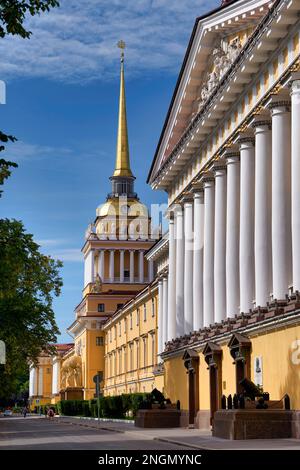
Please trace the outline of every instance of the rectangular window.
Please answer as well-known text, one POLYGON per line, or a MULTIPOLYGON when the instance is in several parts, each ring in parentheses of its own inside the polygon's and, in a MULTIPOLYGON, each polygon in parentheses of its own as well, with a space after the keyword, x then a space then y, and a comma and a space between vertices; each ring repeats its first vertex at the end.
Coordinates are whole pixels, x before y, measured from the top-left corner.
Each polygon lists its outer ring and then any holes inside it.
POLYGON ((105 305, 104 303, 100 303, 99 305, 98 303, 98 312, 100 313, 104 313, 105 311, 105 305))
POLYGON ((119 323, 119 336, 121 336, 121 320, 119 323))
POLYGON ((156 316, 155 315, 155 301, 153 297, 152 299, 152 317, 156 316))
POLYGON ((96 337, 96 346, 103 346, 104 344, 104 338, 102 337, 96 337))
POLYGON ((115 324, 114 329, 114 339, 116 339, 117 333, 117 328, 115 324))
POLYGON ((147 339, 145 338, 143 338, 143 344, 144 352, 143 350, 144 358, 144 367, 147 367, 147 339))
POLYGON ((132 313, 130 313, 130 329, 134 328, 133 327, 132 320, 132 313))
POLYGON ((139 325, 140 317, 140 313, 139 309, 137 309, 136 316, 136 325, 138 326, 139 325))
POLYGON ((146 304, 145 303, 143 309, 144 307, 144 322, 146 322, 147 318, 146 304))

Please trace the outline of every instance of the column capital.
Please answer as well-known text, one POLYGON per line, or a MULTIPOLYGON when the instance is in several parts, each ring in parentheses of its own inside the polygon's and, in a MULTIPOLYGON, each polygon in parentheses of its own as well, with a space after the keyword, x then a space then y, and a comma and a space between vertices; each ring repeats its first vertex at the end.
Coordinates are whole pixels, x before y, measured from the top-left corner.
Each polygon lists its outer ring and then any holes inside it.
POLYGON ((290 81, 290 85, 291 91, 290 93, 291 95, 300 93, 300 72, 293 72, 291 75, 290 81))
POLYGON ((271 130, 272 124, 271 118, 270 114, 268 110, 264 109, 259 113, 254 116, 253 119, 250 124, 253 129, 254 129, 254 133, 257 134, 258 132, 262 132, 266 131, 271 130))
POLYGON ((240 154, 239 147, 237 144, 234 144, 230 146, 225 148, 222 153, 221 156, 225 161, 226 163, 226 165, 233 163, 238 163, 240 158, 240 154))
POLYGON ((206 172, 204 173, 203 173, 200 180, 203 185, 204 190, 205 189, 214 185, 214 176, 212 172, 206 172))
POLYGON ((290 94, 288 90, 286 89, 282 89, 278 94, 274 94, 269 101, 267 106, 268 108, 271 112, 272 116, 275 114, 280 114, 288 112, 290 112, 291 107, 290 94))
POLYGON ((239 133, 237 137, 236 142, 240 147, 240 149, 248 148, 250 146, 254 146, 255 142, 255 141, 252 129, 248 129, 247 131, 239 133))
POLYGON ((188 192, 186 192, 181 199, 181 203, 184 205, 188 203, 193 203, 194 198, 192 193, 188 192))
POLYGON ((194 197, 198 194, 203 193, 204 189, 203 188, 203 184, 199 181, 197 181, 192 183, 191 192, 193 193, 194 197))
POLYGON ((226 172, 227 169, 226 162, 224 159, 221 159, 217 160, 213 163, 212 170, 215 177, 223 176, 226 172))

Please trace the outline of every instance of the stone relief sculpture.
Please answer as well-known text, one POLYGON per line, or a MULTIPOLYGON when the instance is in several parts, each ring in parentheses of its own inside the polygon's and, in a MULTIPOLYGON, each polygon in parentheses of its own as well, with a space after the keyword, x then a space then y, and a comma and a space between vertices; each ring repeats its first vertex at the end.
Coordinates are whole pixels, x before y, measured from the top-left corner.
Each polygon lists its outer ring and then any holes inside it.
POLYGON ((64 362, 61 371, 61 388, 74 387, 82 387, 82 360, 80 356, 76 355, 69 358, 64 362))
POLYGON ((239 54, 242 48, 241 40, 237 37, 229 43, 226 48, 223 44, 214 49, 212 55, 213 64, 213 68, 211 72, 207 74, 203 81, 201 89, 199 98, 197 100, 197 106, 195 112, 191 115, 193 117, 198 113, 205 103, 211 94, 217 86, 221 79, 228 70, 239 54))
POLYGON ((104 221, 101 221, 99 225, 99 231, 100 239, 106 239, 107 237, 106 225, 104 221))
POLYGON ((119 230, 121 239, 126 239, 127 237, 127 223, 124 221, 122 221, 120 227, 120 229, 119 230))

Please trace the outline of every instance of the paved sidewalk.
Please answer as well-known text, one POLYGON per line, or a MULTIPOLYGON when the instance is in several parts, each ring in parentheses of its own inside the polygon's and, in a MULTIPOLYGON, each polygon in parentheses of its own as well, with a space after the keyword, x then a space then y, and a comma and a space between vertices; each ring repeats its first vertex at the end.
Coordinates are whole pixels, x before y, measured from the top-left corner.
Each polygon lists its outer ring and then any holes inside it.
POLYGON ((77 418, 68 417, 62 418, 58 417, 57 421, 66 422, 86 427, 91 427, 113 432, 122 433, 129 436, 134 439, 152 440, 163 443, 164 442, 169 444, 178 445, 191 449, 201 450, 294 450, 300 450, 300 440, 293 439, 253 440, 233 441, 212 437, 210 431, 206 430, 180 428, 164 429, 156 428, 150 429, 138 428, 131 424, 126 423, 98 422, 94 420, 81 420, 77 418))

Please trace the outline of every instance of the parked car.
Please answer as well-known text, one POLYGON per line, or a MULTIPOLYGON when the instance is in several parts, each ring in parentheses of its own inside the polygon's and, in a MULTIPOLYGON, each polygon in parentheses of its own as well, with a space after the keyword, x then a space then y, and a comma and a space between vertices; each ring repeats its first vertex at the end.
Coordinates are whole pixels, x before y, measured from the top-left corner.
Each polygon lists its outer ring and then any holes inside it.
POLYGON ((13 414, 12 410, 8 409, 7 408, 4 412, 4 416, 12 416, 13 414))

